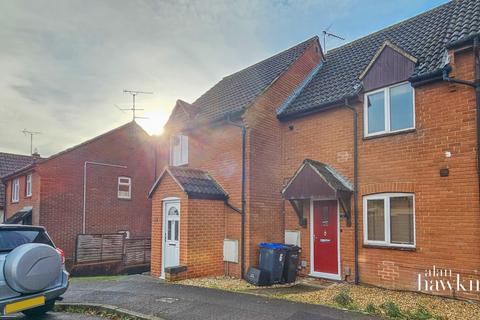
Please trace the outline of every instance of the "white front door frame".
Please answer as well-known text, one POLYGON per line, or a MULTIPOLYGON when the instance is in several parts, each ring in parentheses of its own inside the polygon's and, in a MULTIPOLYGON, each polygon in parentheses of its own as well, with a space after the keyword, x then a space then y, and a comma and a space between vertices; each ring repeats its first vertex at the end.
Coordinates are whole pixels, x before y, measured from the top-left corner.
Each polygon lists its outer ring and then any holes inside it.
POLYGON ((310 201, 310 272, 309 276, 337 280, 341 280, 341 276, 340 251, 340 223, 339 204, 337 199, 321 199, 311 198, 310 201), (337 200, 337 248, 338 267, 337 269, 339 273, 335 274, 319 272, 314 271, 314 233, 313 235, 314 229, 314 201, 328 201, 330 200, 337 200))
MULTIPOLYGON (((162 244, 161 242, 162 247, 161 268, 161 273, 160 277, 161 279, 165 279, 165 255, 166 249, 165 251, 166 233, 166 208, 167 204, 177 204, 177 208, 179 212, 179 221, 180 219, 181 213, 180 202, 180 198, 174 197, 168 197, 163 199, 162 200, 163 204, 162 205, 162 244)), ((180 249, 180 224, 179 227, 179 238, 178 242, 179 246, 179 251, 180 249)), ((181 224, 181 221, 178 223, 181 224)))

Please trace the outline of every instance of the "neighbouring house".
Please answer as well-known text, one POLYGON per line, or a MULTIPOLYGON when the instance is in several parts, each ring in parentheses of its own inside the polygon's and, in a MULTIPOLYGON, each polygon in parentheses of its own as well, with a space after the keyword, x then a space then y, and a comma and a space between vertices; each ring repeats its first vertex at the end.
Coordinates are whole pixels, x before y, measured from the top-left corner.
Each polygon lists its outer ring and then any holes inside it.
POLYGON ((57 246, 63 249, 67 260, 71 263, 75 256, 77 236, 83 234, 101 234, 124 233, 127 238, 151 237, 151 202, 148 198, 148 191, 155 178, 155 167, 156 159, 155 144, 151 137, 136 123, 133 121, 78 145, 22 168, 2 178, 6 188, 6 209, 5 213, 6 223, 26 223, 45 226, 57 246))
MULTIPOLYGON (((33 163, 35 159, 39 159, 39 156, 35 155, 30 156, 0 152, 0 178, 18 170, 33 163)), ((5 189, 5 185, 0 182, 0 223, 3 223, 4 219, 4 214, 6 199, 5 189)))
MULTIPOLYGON (((258 243, 263 242, 286 242, 301 246, 301 275, 364 283, 397 289, 418 290, 421 277, 429 276, 433 267, 451 270, 465 279, 478 279, 480 262, 479 157, 479 72, 480 1, 466 0, 451 2, 342 46, 323 53, 317 36, 225 78, 192 103, 178 101, 165 128, 165 133, 170 139, 170 164, 157 179, 150 192, 152 200, 152 275, 173 279, 211 275, 243 276, 247 268, 258 263, 258 243)), ((466 290, 455 290, 453 294, 479 298, 466 290)))

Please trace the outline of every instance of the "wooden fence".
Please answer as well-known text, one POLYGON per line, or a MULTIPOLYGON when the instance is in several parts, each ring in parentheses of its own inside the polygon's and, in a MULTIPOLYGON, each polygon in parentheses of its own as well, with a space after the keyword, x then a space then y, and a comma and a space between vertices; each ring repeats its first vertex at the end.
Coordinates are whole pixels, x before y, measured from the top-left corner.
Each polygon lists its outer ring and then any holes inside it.
POLYGON ((77 236, 76 254, 75 259, 75 264, 94 263, 113 261, 123 261, 123 264, 127 266, 133 265, 148 264, 150 260, 151 241, 150 238, 126 239, 124 234, 82 234, 77 236))
POLYGON ((151 244, 151 238, 144 238, 142 239, 125 239, 125 249, 124 262, 126 266, 133 265, 146 264, 150 262, 151 244))

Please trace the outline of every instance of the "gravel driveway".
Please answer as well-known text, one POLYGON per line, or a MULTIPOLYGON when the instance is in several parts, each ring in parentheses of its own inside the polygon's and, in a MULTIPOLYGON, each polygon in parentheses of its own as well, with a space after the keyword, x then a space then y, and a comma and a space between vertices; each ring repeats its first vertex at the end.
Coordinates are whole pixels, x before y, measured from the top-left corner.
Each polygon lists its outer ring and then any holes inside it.
POLYGON ((282 320, 303 320, 374 319, 361 314, 321 306, 268 298, 247 294, 227 292, 213 289, 202 288, 169 283, 148 276, 134 275, 112 280, 103 281, 87 280, 74 280, 64 296, 63 303, 90 303, 111 305, 137 312, 167 319, 217 319, 282 320))

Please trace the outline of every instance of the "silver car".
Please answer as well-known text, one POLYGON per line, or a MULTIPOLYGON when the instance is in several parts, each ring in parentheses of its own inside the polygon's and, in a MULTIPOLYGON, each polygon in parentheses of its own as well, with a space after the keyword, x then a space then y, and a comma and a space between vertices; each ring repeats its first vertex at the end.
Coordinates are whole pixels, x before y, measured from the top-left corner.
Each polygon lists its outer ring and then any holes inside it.
POLYGON ((52 241, 43 227, 35 226, 11 225, 0 225, 0 279, 0 316, 18 312, 22 312, 28 316, 39 316, 53 309, 56 300, 67 290, 69 282, 69 275, 65 268, 63 251, 55 247, 52 241))

